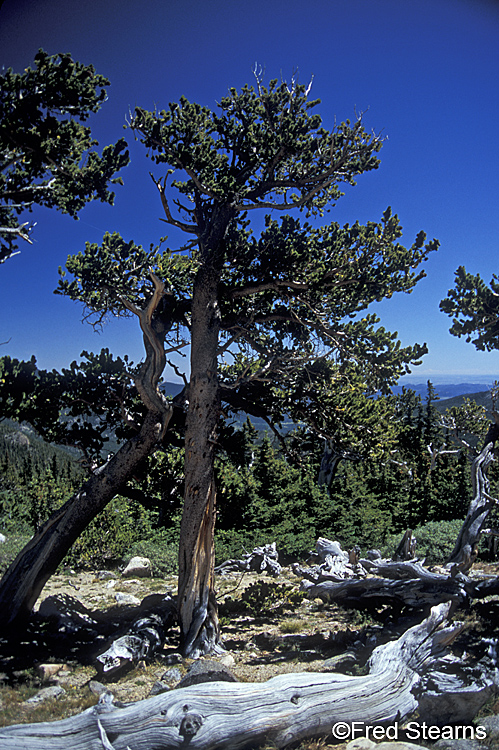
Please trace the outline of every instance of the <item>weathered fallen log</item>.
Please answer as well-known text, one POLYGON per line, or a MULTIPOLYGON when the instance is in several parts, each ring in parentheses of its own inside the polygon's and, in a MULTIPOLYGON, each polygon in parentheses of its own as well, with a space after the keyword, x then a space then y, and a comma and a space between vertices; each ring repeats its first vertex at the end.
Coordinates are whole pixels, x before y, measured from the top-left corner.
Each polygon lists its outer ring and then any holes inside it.
POLYGON ((499 576, 482 580, 468 580, 465 585, 467 593, 471 599, 481 599, 490 596, 495 596, 499 595, 499 576))
POLYGON ((449 573, 436 573, 429 570, 420 562, 416 560, 406 561, 394 561, 379 559, 376 560, 362 559, 359 562, 370 574, 385 578, 396 580, 406 580, 418 578, 427 581, 439 582, 446 581, 449 577, 449 573))
POLYGON ((176 617, 176 601, 172 598, 166 595, 154 609, 146 610, 147 603, 142 607, 143 611, 133 622, 129 628, 127 633, 118 638, 101 654, 97 656, 98 668, 104 675, 108 677, 124 669, 137 663, 141 660, 151 660, 163 646, 165 641, 165 631, 174 624, 176 617))
POLYGON ((51 723, 12 726, 0 729, 0 747, 4 750, 58 750, 123 750, 170 750, 188 747, 192 750, 238 749, 257 746, 269 740, 279 748, 303 738, 330 734, 334 722, 364 721, 371 724, 402 720, 419 708, 415 691, 424 674, 428 676, 435 660, 444 655, 450 642, 462 631, 462 624, 443 627, 451 605, 444 604, 434 608, 426 620, 405 632, 399 639, 377 648, 371 656, 368 675, 352 677, 335 673, 304 673, 280 675, 264 683, 239 683, 217 682, 186 687, 120 708, 112 704, 112 696, 106 694, 99 704, 74 717, 51 723))
POLYGON ((310 554, 309 561, 319 560, 318 564, 307 567, 302 566, 298 563, 292 564, 292 569, 295 575, 305 578, 315 583, 326 581, 340 581, 346 579, 366 577, 366 569, 358 562, 358 547, 348 552, 344 551, 338 542, 321 537, 316 541, 316 552, 310 554))
POLYGON ((403 605, 421 609, 431 607, 442 602, 451 601, 456 603, 461 602, 467 598, 464 579, 447 576, 394 580, 379 578, 352 579, 338 582, 326 581, 315 584, 303 579, 300 589, 306 593, 308 598, 318 598, 328 601, 334 601, 348 607, 365 608, 370 608, 387 604, 403 605))
POLYGON ((295 575, 305 578, 315 583, 326 581, 338 582, 347 579, 356 579, 364 577, 368 574, 360 565, 353 566, 339 557, 335 557, 327 556, 325 562, 320 565, 309 567, 305 567, 295 563, 291 566, 295 575))
POLYGON ((341 545, 336 541, 332 541, 321 536, 316 543, 316 553, 321 563, 325 562, 327 556, 343 558, 345 562, 349 562, 349 554, 341 548, 341 545))
MULTIPOLYGON (((449 578, 449 573, 434 573, 426 568, 417 559, 401 560, 405 555, 403 549, 408 549, 409 541, 414 538, 409 530, 404 535, 398 547, 399 553, 395 555, 393 560, 386 560, 373 554, 370 558, 359 559, 352 554, 355 550, 344 552, 338 542, 332 542, 328 539, 320 538, 317 542, 317 552, 315 556, 322 560, 321 564, 305 567, 296 563, 292 566, 293 572, 297 575, 315 584, 331 582, 338 583, 349 580, 353 583, 353 589, 364 591, 377 591, 380 596, 383 584, 366 583, 365 587, 358 585, 357 581, 366 577, 368 573, 381 579, 385 578, 404 581, 419 579, 437 587, 446 586, 449 578), (352 559, 357 560, 353 564, 352 559)), ((338 591, 340 597, 350 598, 348 591, 348 583, 340 588, 329 587, 331 592, 338 591)), ((431 604, 436 604, 444 599, 439 598, 431 604)), ((302 590, 310 589, 303 583, 302 590)), ((411 556, 415 546, 411 543, 411 556)), ((455 591, 455 586, 451 586, 451 590, 455 591)))
POLYGON ((436 660, 432 667, 431 674, 425 675, 415 689, 418 697, 419 707, 418 712, 420 718, 430 725, 443 725, 456 723, 456 716, 460 725, 470 725, 482 706, 498 691, 493 670, 485 670, 482 664, 464 664, 461 658, 449 654, 436 660))
POLYGON ((246 553, 240 560, 232 559, 228 560, 215 567, 215 573, 221 574, 229 572, 242 572, 246 571, 265 572, 277 578, 280 574, 282 569, 278 561, 278 554, 275 542, 273 543, 255 547, 251 553, 246 553))

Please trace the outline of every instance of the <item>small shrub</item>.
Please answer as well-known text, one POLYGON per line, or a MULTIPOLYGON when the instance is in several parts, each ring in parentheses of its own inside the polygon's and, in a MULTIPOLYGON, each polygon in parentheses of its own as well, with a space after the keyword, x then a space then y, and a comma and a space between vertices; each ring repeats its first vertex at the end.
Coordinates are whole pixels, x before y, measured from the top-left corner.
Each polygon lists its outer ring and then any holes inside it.
POLYGON ((30 535, 14 534, 8 534, 4 543, 0 544, 0 576, 2 576, 9 566, 12 563, 19 553, 27 543, 31 537, 30 535))
POLYGON ((148 537, 153 533, 150 516, 146 510, 138 503, 117 496, 106 507, 87 527, 73 545, 62 565, 77 568, 96 568, 116 565, 130 550, 135 542, 148 537))
MULTIPOLYGON (((416 556, 421 559, 425 559, 427 564, 443 564, 453 549, 463 522, 462 520, 456 519, 444 521, 431 521, 414 529, 413 534, 417 541, 416 552, 416 556)), ((399 543, 402 535, 399 535, 390 537, 382 551, 383 556, 391 556, 399 543)))
POLYGON ((152 567, 153 576, 161 577, 178 574, 178 541, 172 541, 171 536, 167 530, 157 530, 148 537, 137 541, 133 543, 123 560, 126 564, 134 556, 142 556, 150 559, 152 567))
POLYGON ((302 621, 295 619, 291 620, 285 620, 279 624, 279 628, 280 632, 287 634, 293 634, 298 633, 302 631, 304 625, 302 621))
POLYGON ((304 594, 298 591, 292 586, 271 581, 262 580, 251 584, 246 588, 241 597, 241 602, 244 610, 253 616, 270 615, 282 614, 283 611, 293 609, 302 602, 304 598, 304 594))

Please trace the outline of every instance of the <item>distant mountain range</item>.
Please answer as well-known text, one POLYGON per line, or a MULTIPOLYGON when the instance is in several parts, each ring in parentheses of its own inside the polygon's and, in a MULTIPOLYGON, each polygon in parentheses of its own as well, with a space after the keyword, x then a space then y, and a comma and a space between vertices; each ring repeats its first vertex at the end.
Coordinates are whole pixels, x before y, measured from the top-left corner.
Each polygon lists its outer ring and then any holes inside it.
MULTIPOLYGON (((451 383, 433 384, 436 392, 440 400, 453 398, 468 394, 488 393, 488 388, 483 382, 479 383, 475 382, 464 382, 460 383, 451 383)), ((391 388, 396 395, 402 393, 402 388, 413 390, 418 395, 424 399, 427 393, 427 380, 423 383, 418 383, 406 382, 403 386, 398 385, 391 388)), ((183 388, 183 384, 165 381, 160 386, 165 395, 173 397, 179 393, 183 388)))
POLYGON ((181 392, 184 386, 183 383, 177 382, 172 382, 164 381, 158 386, 164 394, 173 398, 181 392))
MULTIPOLYGON (((461 383, 433 383, 435 391, 441 400, 469 394, 488 393, 488 388, 486 384, 473 382, 463 382, 461 383)), ((392 388, 394 394, 400 394, 403 388, 414 391, 424 399, 427 393, 427 381, 423 383, 412 383, 408 382, 401 386, 399 385, 392 388)))
MULTIPOLYGON (((490 395, 487 385, 483 383, 469 382, 439 384, 433 384, 439 400, 434 402, 434 406, 442 412, 451 407, 461 405, 465 398, 470 398, 490 412, 492 407, 490 395)), ((182 390, 184 384, 165 381, 159 386, 167 396, 174 397, 182 390)), ((404 383, 404 389, 412 390, 424 400, 427 393, 427 380, 423 383, 404 383)), ((263 419, 250 417, 254 427, 261 433, 269 431, 269 426, 263 419)), ((235 427, 242 427, 247 416, 244 412, 234 416, 231 421, 235 427)), ((290 421, 281 425, 281 430, 285 433, 294 428, 295 424, 290 421)), ((396 395, 402 393, 402 386, 395 386, 391 389, 396 395)), ((491 377, 491 384, 495 379, 491 377)))
POLYGON ((480 406, 484 407, 487 412, 489 412, 489 418, 491 418, 492 403, 489 390, 472 393, 466 393, 450 398, 442 399, 434 404, 437 409, 442 412, 455 406, 459 406, 463 404, 465 398, 475 401, 480 406))

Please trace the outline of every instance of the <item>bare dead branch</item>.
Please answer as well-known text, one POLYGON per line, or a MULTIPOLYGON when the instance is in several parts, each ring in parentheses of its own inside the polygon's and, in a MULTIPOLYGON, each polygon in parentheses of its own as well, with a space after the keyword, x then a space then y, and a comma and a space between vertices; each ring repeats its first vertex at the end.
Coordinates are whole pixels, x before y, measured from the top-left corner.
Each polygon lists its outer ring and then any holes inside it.
POLYGON ((174 218, 171 213, 165 192, 166 186, 166 176, 163 181, 157 180, 150 172, 150 176, 159 191, 162 206, 166 216, 166 223, 173 225, 185 232, 190 233, 197 233, 196 225, 191 225, 174 218))

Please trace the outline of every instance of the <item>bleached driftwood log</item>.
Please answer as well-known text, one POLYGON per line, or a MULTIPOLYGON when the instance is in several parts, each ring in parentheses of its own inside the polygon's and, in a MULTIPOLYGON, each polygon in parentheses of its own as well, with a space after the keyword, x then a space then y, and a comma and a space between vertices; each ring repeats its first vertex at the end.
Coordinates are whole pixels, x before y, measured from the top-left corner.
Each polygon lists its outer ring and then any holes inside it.
POLYGON ((449 579, 449 574, 445 573, 436 573, 424 567, 422 563, 417 560, 405 561, 398 561, 379 559, 374 560, 364 559, 360 559, 360 563, 368 573, 381 577, 396 580, 422 579, 428 582, 441 582, 449 579))
POLYGON ((455 723, 462 725, 470 725, 486 701, 497 693, 498 687, 494 669, 485 670, 483 664, 464 663, 462 658, 450 654, 436 660, 432 666, 431 674, 424 675, 416 689, 419 706, 418 711, 420 719, 425 721, 429 725, 443 725, 455 723))
POLYGON ((302 581, 301 590, 305 592, 308 598, 318 598, 339 603, 347 607, 368 608, 389 604, 401 605, 421 609, 430 607, 442 602, 452 601, 457 603, 463 601, 467 596, 463 580, 444 575, 432 577, 429 573, 427 578, 419 578, 399 580, 393 580, 386 578, 349 579, 340 582, 324 581, 316 584, 306 580, 302 581))
POLYGON ((325 562, 325 561, 328 556, 333 557, 338 557, 346 562, 349 562, 349 554, 341 548, 341 545, 336 541, 332 541, 321 536, 316 543, 316 553, 321 563, 325 562))
POLYGON ((239 560, 233 559, 225 561, 215 568, 215 573, 240 572, 248 571, 265 572, 275 577, 280 575, 282 568, 278 561, 278 554, 275 541, 273 543, 255 547, 251 553, 247 553, 239 560))
POLYGON ((125 634, 113 641, 104 653, 97 656, 98 670, 108 677, 128 666, 136 664, 141 660, 151 660, 163 646, 165 641, 165 631, 174 624, 176 617, 176 601, 171 597, 165 596, 154 609, 147 611, 147 603, 144 607, 144 611, 133 622, 125 634))
POLYGON ((419 708, 415 692, 423 674, 428 675, 435 660, 444 655, 448 645, 462 629, 462 624, 444 627, 450 605, 444 604, 434 608, 426 620, 405 632, 399 639, 379 647, 371 655, 368 675, 352 677, 335 673, 304 673, 280 675, 262 683, 239 683, 217 682, 178 689, 120 708, 113 705, 108 693, 102 702, 77 716, 51 723, 12 726, 0 729, 0 747, 4 750, 76 750, 151 750, 171 750, 188 747, 192 750, 238 749, 257 746, 270 740, 279 748, 303 738, 330 734, 333 723, 340 721, 364 721, 371 724, 404 719, 419 708))
POLYGON ((315 583, 326 581, 341 581, 347 579, 366 577, 366 571, 363 566, 359 565, 357 548, 347 552, 343 550, 338 542, 321 537, 316 543, 316 551, 308 560, 318 559, 318 564, 306 568, 295 562, 292 566, 293 572, 297 575, 305 578, 315 583))

